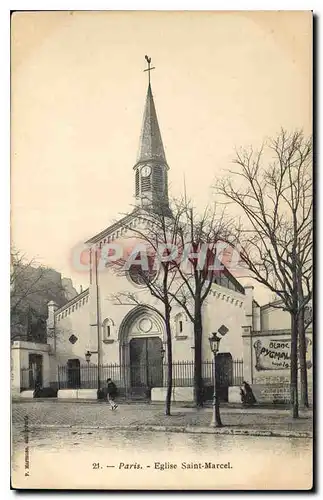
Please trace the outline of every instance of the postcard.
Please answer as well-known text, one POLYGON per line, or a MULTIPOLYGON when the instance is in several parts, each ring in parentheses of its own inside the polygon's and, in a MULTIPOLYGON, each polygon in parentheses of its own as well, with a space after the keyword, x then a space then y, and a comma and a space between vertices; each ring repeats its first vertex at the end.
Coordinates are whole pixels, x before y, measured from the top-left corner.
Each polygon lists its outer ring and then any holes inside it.
POLYGON ((312 65, 313 13, 308 11, 15 11, 11 17, 11 367, 11 485, 12 489, 97 490, 310 490, 313 486, 313 374, 312 275, 313 253, 312 146, 312 65))

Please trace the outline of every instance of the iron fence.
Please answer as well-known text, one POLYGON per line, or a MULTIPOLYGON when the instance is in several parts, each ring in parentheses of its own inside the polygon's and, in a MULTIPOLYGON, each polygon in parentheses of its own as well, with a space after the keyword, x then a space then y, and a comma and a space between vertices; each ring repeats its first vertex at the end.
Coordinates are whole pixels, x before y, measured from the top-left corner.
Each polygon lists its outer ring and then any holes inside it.
MULTIPOLYGON (((58 366, 57 381, 59 389, 74 388, 97 388, 100 379, 100 386, 104 385, 107 379, 111 378, 119 388, 144 387, 166 387, 168 378, 168 363, 161 363, 147 364, 143 363, 136 365, 120 364, 98 365, 91 364, 70 368, 66 365, 58 366)), ((172 363, 172 371, 173 387, 183 387, 192 386, 194 382, 194 361, 180 361, 172 363)), ((235 360, 223 371, 220 366, 217 370, 217 377, 219 385, 226 386, 241 385, 243 381, 243 360, 235 360)), ((202 363, 202 376, 204 385, 212 385, 213 381, 214 365, 212 361, 206 361, 202 363)))
MULTIPOLYGON (((106 379, 111 378, 116 384, 119 390, 123 390, 127 393, 130 389, 160 387, 166 387, 168 379, 168 363, 161 363, 148 364, 142 363, 137 365, 121 364, 115 363, 104 365, 89 364, 76 366, 63 365, 57 366, 57 374, 54 380, 50 380, 50 385, 59 389, 94 389, 98 388, 98 382, 100 379, 100 388, 106 387, 106 379)), ((238 386, 242 384, 243 380, 243 360, 232 360, 225 368, 220 365, 217 369, 217 379, 220 386, 238 386)), ((173 387, 186 387, 193 386, 194 382, 194 361, 179 361, 172 363, 172 371, 173 387)), ((212 386, 214 378, 214 365, 212 361, 204 361, 202 364, 202 377, 204 386, 212 386)), ((32 370, 28 369, 21 369, 21 389, 35 389, 35 381, 31 371, 32 370)))

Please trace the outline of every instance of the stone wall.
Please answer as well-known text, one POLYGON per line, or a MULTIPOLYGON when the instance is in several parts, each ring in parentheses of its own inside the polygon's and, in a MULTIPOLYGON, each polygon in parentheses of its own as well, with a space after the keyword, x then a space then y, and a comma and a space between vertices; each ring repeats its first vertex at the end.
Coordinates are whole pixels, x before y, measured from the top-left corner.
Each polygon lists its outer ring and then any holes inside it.
POLYGON ((11 388, 14 395, 20 393, 21 387, 21 369, 28 370, 29 368, 29 354, 38 354, 42 356, 42 371, 43 387, 50 387, 51 377, 49 354, 50 346, 47 344, 41 344, 33 342, 23 341, 14 341, 11 347, 11 388))

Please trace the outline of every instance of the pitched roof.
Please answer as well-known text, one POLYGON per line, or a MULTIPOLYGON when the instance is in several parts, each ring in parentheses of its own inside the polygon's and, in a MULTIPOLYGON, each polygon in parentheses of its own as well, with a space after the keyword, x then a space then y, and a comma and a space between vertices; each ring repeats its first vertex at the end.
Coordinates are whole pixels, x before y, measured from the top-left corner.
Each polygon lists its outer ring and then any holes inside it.
POLYGON ((112 224, 99 233, 98 233, 89 239, 84 243, 88 244, 97 243, 105 237, 111 234, 115 231, 122 227, 123 227, 130 223, 130 221, 138 216, 141 210, 139 207, 135 207, 133 211, 123 217, 116 222, 112 224))
POLYGON ((87 288, 76 296, 70 300, 60 308, 56 309, 55 314, 56 315, 60 314, 62 312, 77 302, 81 299, 89 295, 89 288, 87 288))

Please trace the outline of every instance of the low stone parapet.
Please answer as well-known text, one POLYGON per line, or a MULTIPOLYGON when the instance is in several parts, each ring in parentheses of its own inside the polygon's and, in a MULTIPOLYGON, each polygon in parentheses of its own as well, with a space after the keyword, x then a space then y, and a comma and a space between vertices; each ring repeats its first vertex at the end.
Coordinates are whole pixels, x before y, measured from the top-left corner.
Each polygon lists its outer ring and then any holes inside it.
POLYGON ((31 399, 29 398, 34 398, 34 390, 25 390, 20 393, 20 398, 26 398, 31 399))
POLYGON ((228 389, 228 402, 231 403, 241 403, 241 397, 240 390, 240 386, 230 386, 228 389))
POLYGON ((174 388, 174 401, 177 402, 193 402, 194 400, 194 392, 193 387, 178 387, 174 388))
MULTIPOLYGON (((172 402, 194 402, 194 394, 193 387, 173 387, 172 390, 172 399, 171 397, 172 402)), ((162 402, 166 400, 167 388, 165 387, 158 387, 156 388, 152 388, 151 393, 151 402, 162 402)))
POLYGON ((78 394, 78 390, 76 389, 62 389, 57 391, 57 398, 60 399, 77 399, 78 397, 77 392, 78 394))
POLYGON ((97 394, 97 389, 62 389, 57 392, 57 398, 60 399, 69 399, 90 400, 96 400, 98 399, 97 394))
POLYGON ((98 399, 97 394, 97 389, 78 389, 77 392, 77 399, 92 400, 96 400, 98 399))

